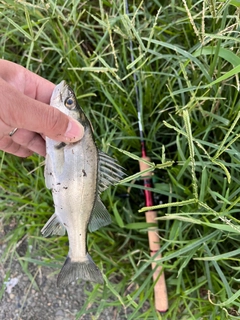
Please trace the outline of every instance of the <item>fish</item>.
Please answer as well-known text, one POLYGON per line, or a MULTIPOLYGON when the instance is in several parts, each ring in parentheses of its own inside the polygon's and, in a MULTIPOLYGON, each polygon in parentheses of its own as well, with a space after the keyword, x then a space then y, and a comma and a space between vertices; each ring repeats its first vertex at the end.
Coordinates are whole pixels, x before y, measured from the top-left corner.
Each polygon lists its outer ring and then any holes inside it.
POLYGON ((89 120, 80 106, 73 91, 64 79, 54 88, 50 102, 51 106, 57 108, 67 115, 75 119, 81 123, 84 128, 84 136, 80 141, 71 143, 65 143, 56 141, 46 137, 46 154, 44 175, 46 187, 52 191, 53 200, 55 209, 54 213, 44 226, 41 231, 44 237, 55 235, 63 236, 67 230, 69 245, 69 251, 65 262, 57 278, 57 286, 65 286, 77 279, 83 279, 87 281, 103 284, 103 278, 102 273, 93 260, 88 252, 87 245, 87 231, 93 232, 111 223, 111 217, 108 211, 100 199, 100 194, 110 186, 118 183, 125 175, 124 169, 119 165, 117 161, 98 149, 95 143, 92 126, 89 120))

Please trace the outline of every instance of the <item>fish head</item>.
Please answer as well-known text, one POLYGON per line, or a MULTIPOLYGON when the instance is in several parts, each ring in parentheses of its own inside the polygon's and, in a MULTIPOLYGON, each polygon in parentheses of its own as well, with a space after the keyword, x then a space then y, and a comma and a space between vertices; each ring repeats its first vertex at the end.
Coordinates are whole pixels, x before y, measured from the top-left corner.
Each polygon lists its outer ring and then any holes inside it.
POLYGON ((51 98, 50 105, 58 109, 65 114, 75 119, 81 123, 85 128, 89 125, 88 120, 85 115, 78 103, 75 95, 73 91, 69 85, 67 84, 65 80, 62 80, 54 89, 51 98))

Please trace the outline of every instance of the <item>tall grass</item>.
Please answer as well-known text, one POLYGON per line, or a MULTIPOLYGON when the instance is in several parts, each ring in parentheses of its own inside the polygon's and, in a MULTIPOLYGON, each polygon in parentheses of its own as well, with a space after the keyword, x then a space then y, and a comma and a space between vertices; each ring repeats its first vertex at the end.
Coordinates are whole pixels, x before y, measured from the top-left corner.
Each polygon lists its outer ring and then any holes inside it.
MULTIPOLYGON (((98 146, 109 154, 113 154, 126 169, 129 176, 122 185, 107 191, 103 195, 103 199, 113 217, 113 224, 88 236, 88 246, 95 260, 101 267, 106 277, 104 286, 95 286, 92 292, 87 292, 88 298, 78 317, 89 312, 88 307, 93 301, 98 302, 95 318, 109 305, 125 311, 128 319, 238 319, 240 312, 239 263, 240 225, 238 216, 240 195, 239 119, 240 115, 239 90, 240 53, 239 46, 239 1, 156 1, 130 1, 129 16, 126 12, 125 1, 40 1, 0 1, 1 34, 0 41, 0 57, 18 63, 56 83, 64 79, 73 87, 84 110, 92 121, 98 146), (140 148, 133 71, 138 72, 142 117, 148 153, 151 157, 156 205, 154 209, 158 210, 159 230, 163 258, 158 263, 164 267, 170 301, 169 310, 164 316, 154 310, 151 259, 148 248, 147 227, 144 221, 144 199, 137 158, 140 154, 140 148), (130 38, 133 42, 135 62, 131 63, 129 45, 130 38)), ((42 158, 35 156, 23 160, 1 153, 0 181, 1 195, 1 217, 5 224, 15 219, 18 226, 6 236, 7 249, 1 260, 16 257, 16 247, 24 236, 35 249, 21 258, 25 271, 29 262, 50 266, 58 270, 67 253, 67 237, 44 239, 40 234, 40 229, 54 211, 51 196, 44 184, 42 158)))

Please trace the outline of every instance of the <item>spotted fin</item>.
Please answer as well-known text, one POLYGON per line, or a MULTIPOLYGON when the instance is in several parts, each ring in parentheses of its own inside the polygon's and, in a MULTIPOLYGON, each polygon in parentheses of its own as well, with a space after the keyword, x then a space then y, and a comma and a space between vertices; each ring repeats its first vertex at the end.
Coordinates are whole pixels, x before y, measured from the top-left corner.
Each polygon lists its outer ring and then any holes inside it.
POLYGON ((44 226, 41 230, 41 234, 42 233, 44 237, 47 237, 51 235, 59 235, 61 236, 65 234, 65 229, 64 225, 60 222, 56 214, 53 214, 51 217, 44 226))
POLYGON ((111 223, 111 217, 108 211, 104 205, 99 197, 97 197, 92 213, 92 215, 90 221, 88 225, 88 228, 90 232, 93 232, 101 228, 102 227, 107 225, 111 223))
POLYGON ((110 186, 116 184, 125 176, 124 169, 124 168, 119 165, 116 160, 101 151, 99 151, 99 173, 98 190, 99 194, 103 192, 105 190, 110 186))

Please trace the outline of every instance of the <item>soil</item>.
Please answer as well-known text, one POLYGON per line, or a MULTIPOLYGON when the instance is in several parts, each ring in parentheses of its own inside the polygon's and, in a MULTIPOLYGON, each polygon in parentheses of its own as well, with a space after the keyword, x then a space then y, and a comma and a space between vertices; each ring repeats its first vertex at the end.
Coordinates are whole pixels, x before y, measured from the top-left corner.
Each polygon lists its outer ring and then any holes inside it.
MULTIPOLYGON (((76 320, 74 319, 89 320, 95 319, 104 320, 119 320, 126 319, 124 315, 117 314, 117 310, 112 307, 105 309, 97 318, 95 314, 97 305, 89 306, 89 312, 92 308, 93 312, 76 318, 76 314, 80 311, 85 302, 86 298, 85 289, 91 290, 91 285, 83 281, 79 284, 74 283, 65 288, 57 288, 56 283, 57 275, 52 273, 56 271, 47 267, 40 267, 33 264, 29 264, 28 268, 30 276, 27 276, 22 267, 17 260, 12 259, 10 271, 9 268, 9 261, 2 263, 0 259, 0 320, 40 320, 44 319, 49 320, 76 320), (30 279, 31 276, 35 279, 37 286, 30 279), (8 275, 8 280, 6 284, 6 275, 8 275)), ((6 248, 6 244, 0 242, 0 257, 6 248)), ((0 239, 4 232, 0 224, 0 239)))

